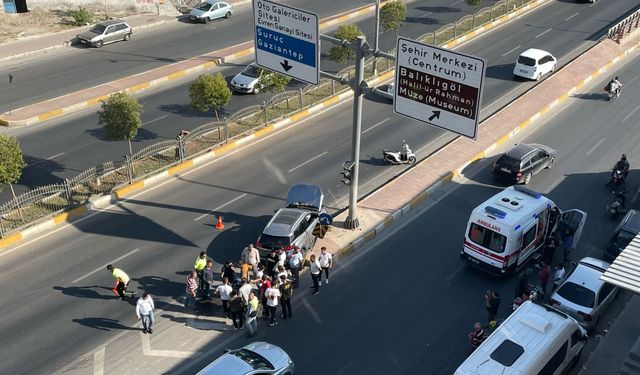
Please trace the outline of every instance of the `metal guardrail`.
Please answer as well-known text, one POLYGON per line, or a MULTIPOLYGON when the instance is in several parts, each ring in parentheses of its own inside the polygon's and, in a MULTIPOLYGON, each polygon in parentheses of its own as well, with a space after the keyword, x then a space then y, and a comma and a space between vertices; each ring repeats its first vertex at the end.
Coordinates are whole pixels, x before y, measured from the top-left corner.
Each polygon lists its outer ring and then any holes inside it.
POLYGON ((607 31, 606 37, 620 44, 624 37, 629 34, 638 29, 640 22, 640 8, 616 24, 607 31))
MULTIPOLYGON (((322 79, 318 86, 310 85, 296 91, 278 93, 262 104, 241 109, 223 121, 206 123, 193 129, 187 135, 149 145, 131 155, 125 155, 123 162, 110 161, 90 168, 71 179, 58 184, 42 186, 24 193, 5 203, 0 206, 0 237, 34 224, 52 216, 64 210, 84 204, 92 197, 111 193, 114 188, 144 177, 175 164, 204 153, 219 145, 252 132, 290 114, 310 106, 349 88, 332 80, 322 79)), ((494 20, 535 0, 501 0, 492 6, 480 9, 471 17, 465 17, 456 23, 445 26, 432 33, 423 34, 418 40, 429 43, 444 44, 460 35, 494 20)), ((379 75, 395 66, 386 59, 379 59, 377 68, 379 75)), ((369 79, 373 74, 372 63, 373 59, 369 59, 364 76, 369 79)), ((339 72, 351 78, 354 67, 348 67, 339 72)))

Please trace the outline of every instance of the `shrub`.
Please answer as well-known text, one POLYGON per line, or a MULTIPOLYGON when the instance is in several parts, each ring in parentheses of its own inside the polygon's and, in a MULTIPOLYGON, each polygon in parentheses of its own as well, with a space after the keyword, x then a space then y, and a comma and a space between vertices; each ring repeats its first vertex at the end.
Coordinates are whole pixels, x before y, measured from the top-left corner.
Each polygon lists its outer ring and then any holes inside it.
POLYGON ((70 12, 70 14, 73 19, 73 23, 78 26, 84 26, 93 23, 93 14, 85 8, 79 6, 78 10, 74 10, 70 12))

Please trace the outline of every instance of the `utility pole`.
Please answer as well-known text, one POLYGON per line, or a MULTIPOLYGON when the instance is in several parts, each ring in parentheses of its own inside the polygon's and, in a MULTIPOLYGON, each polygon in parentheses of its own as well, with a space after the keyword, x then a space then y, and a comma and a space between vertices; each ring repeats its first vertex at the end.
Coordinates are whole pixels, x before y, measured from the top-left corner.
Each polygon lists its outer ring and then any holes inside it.
POLYGON ((12 86, 13 76, 12 74, 8 74, 9 82, 9 116, 11 116, 12 112, 12 86))
MULTIPOLYGON (((378 51, 379 41, 379 34, 380 12, 380 0, 376 0, 375 16, 374 39, 374 45, 373 47, 374 51, 378 51)), ((373 61, 373 75, 377 75, 377 57, 375 57, 373 61)))

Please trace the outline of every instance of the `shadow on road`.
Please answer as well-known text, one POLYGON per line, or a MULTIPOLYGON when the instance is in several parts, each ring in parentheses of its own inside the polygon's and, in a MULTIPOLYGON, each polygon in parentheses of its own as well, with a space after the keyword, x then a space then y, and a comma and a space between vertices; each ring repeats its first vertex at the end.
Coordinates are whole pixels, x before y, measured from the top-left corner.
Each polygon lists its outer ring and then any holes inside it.
POLYGON ((113 300, 119 298, 111 292, 111 288, 102 286, 93 285, 93 286, 66 287, 58 286, 54 286, 53 289, 60 291, 64 294, 69 296, 81 298, 99 299, 108 300, 113 300), (103 289, 108 291, 108 294, 99 293, 96 289, 103 289))
POLYGON ((153 276, 145 276, 138 278, 132 278, 132 280, 138 283, 138 295, 142 296, 142 294, 146 292, 154 296, 165 296, 169 297, 183 294, 184 292, 185 285, 182 283, 175 282, 163 277, 153 276))
POLYGON ((134 328, 123 325, 119 321, 115 319, 94 317, 89 317, 91 318, 72 319, 73 322, 92 328, 105 331, 120 330, 139 330, 138 328, 134 328))
POLYGON ((608 94, 606 93, 577 93, 579 94, 574 94, 570 97, 587 100, 608 101, 608 94))

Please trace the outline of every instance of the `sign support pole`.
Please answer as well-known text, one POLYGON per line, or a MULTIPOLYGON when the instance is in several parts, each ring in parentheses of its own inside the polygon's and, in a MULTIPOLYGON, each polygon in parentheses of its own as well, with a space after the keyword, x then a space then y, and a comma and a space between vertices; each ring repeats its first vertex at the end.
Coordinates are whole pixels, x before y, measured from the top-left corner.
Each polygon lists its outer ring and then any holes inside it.
POLYGON ((345 222, 345 229, 355 229, 359 227, 359 223, 357 215, 357 204, 359 176, 359 161, 360 147, 361 129, 362 109, 363 97, 364 71, 365 55, 364 51, 366 41, 364 36, 359 36, 355 42, 356 46, 355 77, 355 81, 353 86, 354 94, 353 120, 352 143, 352 154, 351 159, 354 164, 352 171, 352 178, 350 187, 349 204, 349 213, 345 222))

